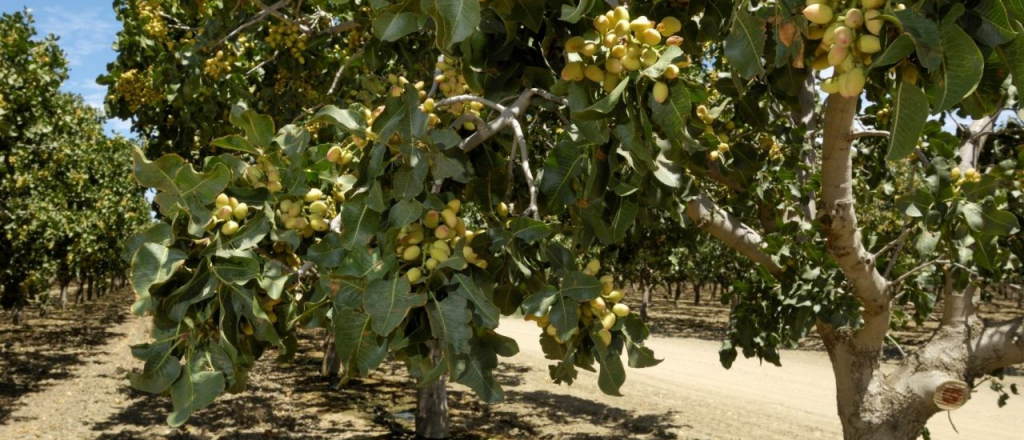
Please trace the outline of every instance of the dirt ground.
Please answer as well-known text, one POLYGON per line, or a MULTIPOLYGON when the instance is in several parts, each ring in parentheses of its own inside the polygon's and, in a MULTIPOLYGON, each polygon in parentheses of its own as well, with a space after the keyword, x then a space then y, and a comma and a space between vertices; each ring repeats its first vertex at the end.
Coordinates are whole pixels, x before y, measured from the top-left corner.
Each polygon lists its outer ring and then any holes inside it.
MULTIPOLYGON (((250 389, 244 394, 226 397, 194 415, 185 429, 171 429, 163 422, 170 409, 170 398, 139 393, 128 386, 124 372, 142 366, 128 355, 128 345, 146 341, 148 320, 128 315, 131 293, 120 292, 64 312, 52 311, 43 317, 29 315, 27 326, 12 327, 7 316, 0 313, 0 439, 411 439, 414 391, 400 364, 389 363, 370 378, 337 389, 331 381, 317 376, 321 357, 316 331, 304 334, 300 355, 293 364, 278 365, 269 360, 261 361, 251 374, 250 389)), ((667 361, 652 369, 626 371, 629 376, 620 399, 599 393, 594 375, 584 372, 572 388, 549 383, 547 365, 536 341, 539 330, 530 323, 507 319, 498 331, 518 340, 522 352, 501 367, 499 378, 506 390, 506 403, 481 405, 466 388, 453 384, 450 397, 455 439, 828 439, 842 437, 835 413, 834 383, 827 357, 810 341, 804 350, 783 352, 783 368, 740 359, 728 372, 719 365, 716 352, 726 321, 726 309, 718 305, 691 306, 684 300, 677 309, 658 297, 652 311, 653 349, 667 361)), ((974 401, 954 413, 936 416, 930 425, 933 439, 1023 439, 1019 415, 1024 411, 1024 396, 1012 398, 1004 409, 996 408, 996 395, 985 386, 975 392, 974 401)), ((904 343, 925 332, 906 331, 904 343)), ((1011 376, 1007 380, 1024 387, 1022 376, 1011 376)), ((987 313, 1006 313, 1014 310, 997 308, 987 313)))

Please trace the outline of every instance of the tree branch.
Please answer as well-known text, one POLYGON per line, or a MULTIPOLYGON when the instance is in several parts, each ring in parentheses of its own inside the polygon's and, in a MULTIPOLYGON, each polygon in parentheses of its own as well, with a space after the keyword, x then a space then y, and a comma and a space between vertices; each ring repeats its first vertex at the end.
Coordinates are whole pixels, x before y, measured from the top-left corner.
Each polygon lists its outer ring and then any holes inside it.
MULTIPOLYGON (((473 97, 476 101, 500 110, 500 114, 486 124, 487 129, 478 131, 463 141, 460 147, 463 151, 468 152, 475 148, 522 116, 530 105, 534 96, 539 96, 562 105, 566 104, 567 100, 540 89, 532 88, 523 91, 512 105, 506 107, 483 98, 473 97)), ((465 99, 460 96, 440 101, 437 105, 456 98, 465 99)))
POLYGON ((971 123, 967 136, 964 139, 959 150, 959 153, 961 161, 959 165, 960 171, 963 172, 976 166, 981 147, 984 143, 987 137, 987 127, 994 122, 995 116, 986 116, 971 123))
POLYGON ((890 137, 890 131, 878 130, 861 130, 859 131, 851 132, 848 137, 848 140, 852 142, 853 141, 861 138, 872 137, 890 137))
POLYGON ((949 262, 944 260, 939 259, 935 259, 921 264, 913 268, 907 272, 903 274, 893 281, 888 284, 888 288, 892 288, 898 285, 907 279, 914 274, 922 270, 935 264, 944 264, 949 262))
POLYGON ((978 291, 978 287, 973 284, 969 285, 963 292, 956 292, 953 287, 953 279, 951 270, 945 270, 945 281, 943 295, 944 306, 941 326, 946 327, 957 327, 963 325, 970 317, 974 315, 973 302, 973 297, 978 291))
POLYGON ((995 324, 986 325, 973 345, 970 360, 970 367, 973 372, 978 375, 990 372, 997 369, 1017 364, 1024 363, 1024 317, 1019 317, 1013 320, 995 324))
POLYGON ((538 192, 530 166, 526 141, 521 125, 517 119, 512 119, 511 124, 514 132, 516 144, 520 147, 521 165, 529 191, 530 197, 530 201, 527 209, 523 211, 523 216, 532 216, 539 221, 539 210, 537 200, 538 196, 538 192))
MULTIPOLYGON (((824 120, 821 195, 822 207, 817 216, 823 228, 826 239, 826 250, 836 260, 846 277, 854 287, 854 293, 863 303, 867 314, 874 316, 885 314, 888 321, 889 297, 886 292, 887 282, 876 269, 872 255, 865 250, 858 226, 854 203, 851 146, 849 135, 857 106, 857 98, 846 98, 839 95, 831 95, 827 101, 824 120)), ((880 342, 884 336, 884 331, 878 338, 880 342)))
POLYGON ((243 30, 256 23, 263 20, 269 15, 282 7, 286 6, 291 0, 282 0, 270 6, 263 6, 263 9, 258 13, 249 21, 242 24, 225 36, 218 40, 212 45, 209 47, 213 48, 217 47, 235 36, 243 30))
POLYGON ((762 248, 764 244, 762 237, 758 233, 718 206, 702 194, 686 204, 685 214, 701 228, 727 245, 774 274, 780 274, 782 270, 762 248))
POLYGON ((889 250, 893 247, 899 244, 902 247, 902 243, 912 230, 911 228, 904 228, 904 229, 900 236, 896 239, 887 244, 873 255, 873 259, 877 260, 881 256, 882 256, 889 250))

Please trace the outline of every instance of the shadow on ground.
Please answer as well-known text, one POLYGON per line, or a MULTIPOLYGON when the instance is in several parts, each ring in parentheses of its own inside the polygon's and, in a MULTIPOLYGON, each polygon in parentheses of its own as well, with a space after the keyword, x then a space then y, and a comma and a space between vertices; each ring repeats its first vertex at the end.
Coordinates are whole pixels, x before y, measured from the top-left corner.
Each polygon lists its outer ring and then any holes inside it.
MULTIPOLYGON (((149 395, 124 386, 121 390, 128 404, 108 419, 91 427, 101 440, 154 439, 195 440, 212 438, 250 440, 277 439, 313 440, 317 439, 414 440, 415 387, 401 363, 388 361, 371 378, 350 381, 339 389, 332 380, 319 376, 320 359, 314 348, 316 344, 316 333, 306 333, 300 339, 300 357, 290 364, 276 364, 268 359, 260 361, 250 373, 250 388, 242 394, 222 397, 209 407, 194 414, 185 428, 176 429, 166 426, 165 418, 172 410, 169 397, 149 395)), ((482 404, 472 392, 449 388, 449 398, 452 420, 452 440, 512 439, 582 439, 605 440, 629 438, 667 439, 676 437, 666 429, 672 427, 673 413, 636 415, 621 409, 581 398, 538 391, 517 391, 530 368, 506 362, 497 371, 498 379, 506 388, 506 402, 494 405, 482 404), (599 430, 579 430, 579 426, 598 426, 599 430)))
POLYGON ((13 423, 12 415, 18 407, 18 400, 27 394, 42 391, 50 383, 71 377, 71 369, 87 361, 94 353, 96 347, 104 345, 111 339, 120 335, 109 330, 128 319, 131 293, 127 291, 119 291, 85 304, 70 307, 66 311, 50 310, 42 317, 37 308, 25 309, 25 322, 18 326, 12 325, 9 314, 0 314, 0 424, 13 423))

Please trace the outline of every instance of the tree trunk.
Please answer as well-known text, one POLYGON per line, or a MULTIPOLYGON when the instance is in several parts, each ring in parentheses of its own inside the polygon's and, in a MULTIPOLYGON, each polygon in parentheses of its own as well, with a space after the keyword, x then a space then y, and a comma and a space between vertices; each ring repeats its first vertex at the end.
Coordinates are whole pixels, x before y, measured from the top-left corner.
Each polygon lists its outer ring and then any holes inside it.
MULTIPOLYGON (((417 407, 415 421, 415 427, 416 435, 422 438, 433 439, 444 439, 450 437, 450 420, 446 386, 448 378, 446 373, 432 383, 423 387, 417 388, 417 407)), ((431 350, 431 359, 435 362, 441 362, 442 356, 436 340, 426 342, 431 350)))
POLYGON ((680 297, 681 297, 683 288, 682 287, 682 283, 678 282, 677 282, 675 283, 674 284, 674 308, 678 308, 678 304, 680 297))
POLYGON ((650 302, 651 290, 651 285, 646 282, 642 282, 641 285, 642 295, 642 299, 640 315, 643 322, 648 322, 648 309, 650 302))
POLYGON ((94 293, 95 295, 95 284, 94 280, 91 275, 87 280, 86 300, 91 301, 95 298, 94 293))
POLYGON ((68 302, 68 287, 71 282, 61 282, 60 287, 60 296, 59 305, 61 310, 65 310, 67 306, 68 302))
POLYGON ((335 346, 334 337, 332 333, 327 333, 323 343, 324 357, 321 369, 321 375, 327 377, 340 377, 341 373, 342 365, 341 359, 338 355, 335 346))
POLYGON ((701 296, 702 284, 698 283, 694 285, 694 305, 700 305, 701 296))
POLYGON ((22 306, 16 304, 12 310, 12 324, 18 326, 16 325, 21 325, 22 321, 22 310, 23 312, 22 306))
POLYGON ((86 284, 84 279, 78 279, 78 288, 75 296, 76 300, 75 299, 76 304, 80 304, 84 301, 85 287, 86 284))

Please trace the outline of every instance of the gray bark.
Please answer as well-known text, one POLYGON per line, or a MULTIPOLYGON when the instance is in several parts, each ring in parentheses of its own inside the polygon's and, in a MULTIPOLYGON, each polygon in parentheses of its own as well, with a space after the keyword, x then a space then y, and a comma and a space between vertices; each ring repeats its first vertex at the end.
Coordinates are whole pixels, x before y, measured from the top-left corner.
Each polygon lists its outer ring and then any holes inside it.
POLYGON ((340 356, 338 356, 335 346, 334 337, 332 333, 327 333, 323 343, 324 357, 321 368, 321 375, 327 377, 340 377, 342 372, 342 364, 340 356))
MULTIPOLYGON (((415 421, 415 427, 416 435, 422 438, 433 439, 442 439, 450 437, 450 419, 446 388, 448 378, 446 373, 431 384, 417 389, 417 407, 415 421)), ((431 350, 431 357, 434 362, 441 362, 441 350, 436 340, 432 340, 427 342, 431 350)))

